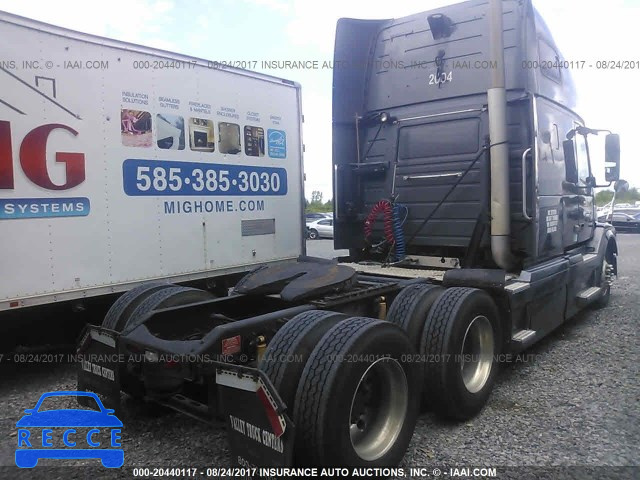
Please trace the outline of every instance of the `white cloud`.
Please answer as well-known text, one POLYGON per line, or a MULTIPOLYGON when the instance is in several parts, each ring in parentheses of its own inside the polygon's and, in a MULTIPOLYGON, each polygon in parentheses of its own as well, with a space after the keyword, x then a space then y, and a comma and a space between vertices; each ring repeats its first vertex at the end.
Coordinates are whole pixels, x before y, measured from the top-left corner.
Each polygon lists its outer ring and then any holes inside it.
POLYGON ((405 16, 444 5, 454 3, 449 0, 431 1, 427 7, 424 1, 416 0, 408 0, 401 2, 390 2, 382 0, 355 0, 339 2, 311 2, 304 0, 291 0, 291 7, 293 18, 286 27, 292 44, 300 46, 309 47, 328 58, 332 58, 335 30, 338 19, 343 18, 382 19, 396 18, 405 16))
POLYGON ((159 14, 167 13, 168 12, 173 9, 174 5, 173 2, 169 1, 157 1, 153 6, 154 11, 159 14))
POLYGON ((173 8, 173 3, 169 1, 138 0, 134 2, 126 0, 111 0, 107 2, 77 2, 72 0, 19 2, 8 0, 0 0, 0 9, 12 13, 70 29, 101 36, 106 36, 119 40, 158 48, 175 50, 178 46, 173 40, 161 37, 163 29, 171 20, 171 16, 166 14, 173 8))
POLYGON ((196 23, 200 28, 204 29, 208 29, 210 24, 209 17, 201 14, 196 17, 196 23))
POLYGON ((289 13, 291 8, 289 2, 285 0, 246 0, 247 3, 263 7, 266 7, 272 10, 276 11, 280 13, 289 13))

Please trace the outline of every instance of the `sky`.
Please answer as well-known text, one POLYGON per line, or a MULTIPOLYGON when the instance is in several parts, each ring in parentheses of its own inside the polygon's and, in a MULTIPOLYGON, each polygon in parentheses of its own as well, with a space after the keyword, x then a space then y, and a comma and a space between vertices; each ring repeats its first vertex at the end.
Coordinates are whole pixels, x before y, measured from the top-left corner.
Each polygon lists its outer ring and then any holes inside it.
MULTIPOLYGON (((332 60, 336 21, 342 17, 372 19, 401 17, 458 2, 449 0, 406 0, 402 1, 352 0, 313 2, 306 0, 111 0, 104 2, 61 0, 54 1, 0 0, 1 10, 79 31, 216 61, 257 61, 259 67, 263 60, 332 60)), ((640 186, 640 160, 632 143, 640 122, 635 113, 640 111, 640 29, 637 24, 640 14, 640 0, 533 0, 534 5, 545 19, 565 59, 595 63, 599 60, 636 60, 636 68, 632 70, 609 70, 585 69, 572 71, 578 94, 578 112, 590 127, 608 129, 621 135, 622 164, 621 175, 634 186, 640 186)), ((296 81, 302 84, 304 123, 306 195, 309 199, 313 190, 323 191, 325 201, 331 197, 331 103, 332 71, 327 69, 307 70, 257 70, 262 72, 296 81)), ((599 182, 604 181, 603 166, 598 160, 593 167, 599 182)), ((601 159, 604 143, 601 138, 591 146, 601 159)))

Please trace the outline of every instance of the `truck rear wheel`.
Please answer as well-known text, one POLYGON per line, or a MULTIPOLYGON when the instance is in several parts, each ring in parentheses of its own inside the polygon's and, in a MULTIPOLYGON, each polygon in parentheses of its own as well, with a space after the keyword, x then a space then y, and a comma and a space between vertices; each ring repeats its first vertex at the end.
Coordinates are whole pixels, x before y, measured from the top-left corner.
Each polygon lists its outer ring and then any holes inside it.
POLYGON ((441 295, 444 290, 442 287, 431 284, 415 284, 404 288, 398 295, 393 302, 390 308, 387 316, 387 320, 399 326, 406 332, 409 339, 416 349, 419 350, 423 330, 428 313, 436 299, 441 295))
POLYGON ((420 352, 424 357, 425 365, 424 390, 429 402, 436 412, 446 417, 463 420, 473 417, 484 407, 492 390, 497 370, 496 355, 501 344, 501 330, 498 310, 494 302, 486 292, 475 288, 455 287, 447 289, 437 300, 429 313, 423 333, 420 352))
POLYGON ((296 447, 296 462, 307 465, 333 466, 338 465, 371 467, 394 466, 401 461, 412 436, 418 414, 421 382, 419 368, 409 357, 415 351, 404 332, 397 326, 388 322, 355 316, 339 323, 330 329, 318 343, 305 367, 297 389, 294 416, 300 437, 296 447))
POLYGON ((127 320, 126 324, 122 326, 123 331, 132 329, 139 325, 146 316, 146 315, 155 310, 176 306, 180 306, 198 302, 210 300, 216 298, 212 293, 202 290, 194 288, 175 286, 171 286, 171 288, 166 288, 153 293, 137 305, 127 320))
MULTIPOLYGON (((171 287, 157 290, 140 302, 131 313, 122 327, 123 331, 129 330, 140 324, 145 317, 151 312, 158 309, 188 304, 212 299, 216 297, 209 292, 193 288, 181 287, 173 285, 168 285, 171 287)), ((126 368, 121 368, 120 371, 122 391, 137 399, 142 399, 145 394, 145 387, 142 381, 136 376, 128 372, 126 368)), ((156 414, 164 413, 166 409, 154 404, 149 405, 149 413, 156 414)))
POLYGON ((103 327, 120 332, 123 328, 132 312, 137 308, 137 306, 149 296, 158 291, 167 288, 176 286, 169 283, 163 282, 149 282, 138 286, 128 291, 119 297, 109 309, 102 323, 103 327))
POLYGON ((303 370, 314 348, 325 333, 337 323, 347 318, 347 316, 336 312, 312 310, 297 315, 280 328, 269 344, 258 367, 262 371, 266 373, 288 408, 292 412, 298 383, 303 370))

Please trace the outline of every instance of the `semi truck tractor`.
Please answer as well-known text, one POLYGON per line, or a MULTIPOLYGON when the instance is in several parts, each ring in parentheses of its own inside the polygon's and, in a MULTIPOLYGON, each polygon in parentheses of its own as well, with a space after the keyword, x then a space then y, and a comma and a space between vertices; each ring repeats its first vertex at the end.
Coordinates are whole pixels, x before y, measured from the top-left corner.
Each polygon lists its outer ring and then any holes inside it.
POLYGON ((336 29, 333 81, 333 158, 335 246, 351 253, 337 262, 303 256, 289 263, 259 265, 237 283, 227 297, 189 300, 195 291, 155 282, 129 291, 116 302, 101 326, 88 326, 79 343, 79 390, 93 390, 117 409, 123 394, 164 405, 208 422, 227 422, 232 463, 243 467, 312 466, 388 467, 399 464, 410 442, 418 415, 424 407, 446 418, 465 420, 479 414, 490 397, 503 354, 527 348, 585 308, 606 306, 617 270, 617 247, 614 228, 596 220, 593 196, 600 172, 607 184, 619 178, 620 150, 618 135, 586 125, 574 109, 576 95, 570 72, 547 27, 529 1, 474 0, 398 19, 374 20, 340 19, 336 29), (594 135, 606 135, 604 153, 588 149, 594 135), (592 160, 605 155, 605 173, 592 170, 592 160))
POLYGON ((0 234, 3 256, 0 283, 0 331, 17 327, 36 310, 38 315, 54 306, 64 316, 73 309, 89 308, 93 300, 126 291, 152 281, 199 282, 213 293, 190 293, 204 299, 222 294, 257 263, 272 264, 294 260, 303 252, 303 203, 300 86, 293 82, 212 62, 80 33, 0 12, 0 78, 0 234))

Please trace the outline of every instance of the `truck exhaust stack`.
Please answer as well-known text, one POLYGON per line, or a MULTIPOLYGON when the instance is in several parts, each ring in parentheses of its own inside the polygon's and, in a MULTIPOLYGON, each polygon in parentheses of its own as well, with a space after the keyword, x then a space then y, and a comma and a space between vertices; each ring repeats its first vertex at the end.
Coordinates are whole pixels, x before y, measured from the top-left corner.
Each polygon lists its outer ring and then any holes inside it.
POLYGON ((503 29, 502 0, 490 0, 489 26, 490 58, 495 68, 490 68, 491 76, 490 87, 487 92, 488 100, 489 127, 491 146, 490 150, 491 164, 491 190, 490 194, 491 208, 491 249, 494 260, 497 265, 507 271, 515 264, 510 245, 510 209, 509 186, 509 152, 507 132, 503 29))

